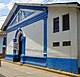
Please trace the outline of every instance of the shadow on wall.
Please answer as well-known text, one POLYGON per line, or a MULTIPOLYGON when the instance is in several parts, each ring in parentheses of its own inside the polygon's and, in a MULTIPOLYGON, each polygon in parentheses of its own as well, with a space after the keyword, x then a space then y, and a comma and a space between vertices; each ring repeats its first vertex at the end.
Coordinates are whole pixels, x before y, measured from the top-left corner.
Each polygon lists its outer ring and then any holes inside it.
POLYGON ((44 33, 43 28, 44 28, 43 24, 43 20, 42 20, 40 21, 39 21, 31 25, 27 26, 26 25, 26 29, 25 27, 23 28, 22 28, 27 40, 26 39, 26 44, 27 48, 26 49, 34 50, 35 51, 36 50, 41 51, 39 50, 43 51, 43 47, 44 43, 43 45, 44 40, 43 42, 44 38, 44 34, 43 36, 44 33))

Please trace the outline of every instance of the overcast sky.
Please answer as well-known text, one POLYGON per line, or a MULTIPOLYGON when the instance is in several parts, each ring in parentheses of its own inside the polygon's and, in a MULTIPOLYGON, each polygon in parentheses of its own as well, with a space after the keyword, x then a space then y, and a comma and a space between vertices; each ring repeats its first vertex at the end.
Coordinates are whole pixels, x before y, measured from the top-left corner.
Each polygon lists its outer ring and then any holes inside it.
POLYGON ((22 3, 29 3, 27 2, 32 3, 46 3, 47 1, 54 2, 60 2, 64 1, 62 2, 71 1, 75 1, 80 2, 80 0, 0 0, 0 29, 2 25, 10 11, 14 4, 15 3, 19 3, 17 2, 22 3))

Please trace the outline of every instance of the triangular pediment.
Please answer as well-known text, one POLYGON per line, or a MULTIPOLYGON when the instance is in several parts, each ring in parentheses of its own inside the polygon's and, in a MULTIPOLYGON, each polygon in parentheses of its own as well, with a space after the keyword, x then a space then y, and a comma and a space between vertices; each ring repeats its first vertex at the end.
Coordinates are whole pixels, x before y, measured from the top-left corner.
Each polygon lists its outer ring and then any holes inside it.
POLYGON ((12 9, 6 19, 4 23, 3 22, 2 30, 5 30, 6 32, 11 31, 17 28, 18 28, 19 25, 20 29, 22 27, 28 25, 41 19, 46 16, 48 12, 47 8, 48 7, 42 6, 39 4, 29 4, 19 3, 15 3, 12 9), (26 25, 21 24, 23 23, 26 25))
POLYGON ((42 11, 35 10, 25 9, 20 9, 13 18, 7 29, 11 28, 13 26, 16 24, 17 24, 22 21, 26 19, 26 20, 42 12, 42 11))
POLYGON ((35 11, 31 11, 26 9, 27 10, 22 9, 20 10, 19 10, 17 14, 15 16, 10 24, 10 26, 18 22, 19 22, 25 18, 33 14, 34 12, 35 14, 35 11))

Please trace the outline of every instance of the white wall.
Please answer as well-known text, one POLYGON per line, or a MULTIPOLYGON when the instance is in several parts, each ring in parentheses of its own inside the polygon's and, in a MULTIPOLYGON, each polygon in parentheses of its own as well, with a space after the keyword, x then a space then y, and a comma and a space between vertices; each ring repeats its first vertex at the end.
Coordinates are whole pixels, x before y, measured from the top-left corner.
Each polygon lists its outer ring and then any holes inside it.
MULTIPOLYGON (((8 26, 7 30, 8 29, 11 28, 17 25, 18 24, 19 24, 24 21, 29 19, 43 12, 44 11, 40 11, 34 10, 34 13, 29 16, 25 18, 23 16, 25 15, 22 15, 23 19, 18 22, 15 23, 10 26, 8 26)), ((9 25, 12 23, 14 19, 17 15, 15 15, 15 16, 9 25)), ((26 10, 30 10, 28 9, 23 9, 26 10)), ((22 9, 21 8, 21 10, 22 10, 22 9)), ((19 11, 18 10, 18 12, 19 12, 19 11)), ((17 12, 17 14, 18 14, 18 13, 17 12)))
POLYGON ((13 31, 7 34, 7 49, 6 54, 13 54, 13 40, 15 36, 16 31, 13 31))
POLYGON ((48 29, 47 27, 48 31, 48 57, 61 58, 77 58, 77 19, 76 8, 72 8, 68 7, 70 8, 64 7, 52 7, 48 8, 48 29), (64 31, 62 31, 62 15, 68 14, 69 12, 70 20, 70 30, 64 31), (53 33, 53 18, 57 18, 55 17, 59 17, 60 31, 56 33, 53 33), (62 45, 62 41, 71 41, 71 46, 67 46, 63 47, 62 45), (53 42, 60 42, 60 46, 58 47, 53 47, 53 42))
POLYGON ((3 41, 3 36, 0 36, 0 53, 2 53, 3 41))
POLYGON ((22 28, 22 30, 23 30, 26 37, 26 55, 31 56, 43 56, 43 29, 44 25, 42 24, 44 24, 43 20, 41 20, 32 24, 22 28))
MULTIPOLYGON (((22 28, 24 36, 26 37, 26 46, 25 55, 32 56, 43 56, 43 30, 44 24, 43 26, 44 23, 42 19, 41 21, 39 21, 30 25, 26 26, 22 28)), ((13 40, 15 36, 17 30, 13 31, 7 34, 7 52, 5 53, 9 54, 13 54, 13 40)), ((18 53, 17 51, 16 53, 18 53)))
MULTIPOLYGON (((31 56, 29 55, 34 56, 43 56, 43 30, 44 24, 43 26, 44 23, 42 19, 41 21, 39 21, 29 25, 22 28, 24 35, 25 37, 26 35, 26 46, 25 55, 28 55, 31 56)), ((9 33, 8 32, 7 39, 7 54, 13 54, 13 39, 15 35, 16 31, 17 30, 13 31, 9 33)), ((24 21, 25 20, 26 20, 42 12, 43 11, 37 11, 36 9, 35 13, 28 17, 27 17, 21 21, 13 25, 8 27, 8 29, 16 25, 17 24, 18 24, 24 21)))
MULTIPOLYGON (((47 31, 48 33, 48 50, 47 54, 48 52, 48 57, 61 58, 77 58, 77 17, 76 8, 58 7, 53 7, 48 8, 48 23, 47 21, 48 25, 47 31), (66 31, 62 31, 62 15, 68 14, 69 12, 70 20, 70 30, 66 31), (57 33, 53 33, 53 18, 56 18, 54 17, 59 17, 60 28, 60 32, 57 33), (71 41, 71 46, 69 46, 63 47, 62 45, 62 41, 71 41), (53 42, 60 42, 60 46, 58 47, 53 47, 53 42)), ((44 33, 43 29, 44 23, 42 19, 41 21, 39 21, 30 25, 26 26, 22 28, 23 31, 25 36, 27 37, 26 40, 26 55, 37 56, 43 56, 43 31, 44 33)), ((8 46, 7 47, 7 53, 12 54, 13 52, 13 40, 15 33, 15 31, 8 33, 7 42, 8 46)))
POLYGON ((78 32, 77 30, 78 35, 77 33, 78 41, 78 65, 80 68, 80 10, 78 8, 77 11, 77 24, 78 24, 77 28, 78 32))

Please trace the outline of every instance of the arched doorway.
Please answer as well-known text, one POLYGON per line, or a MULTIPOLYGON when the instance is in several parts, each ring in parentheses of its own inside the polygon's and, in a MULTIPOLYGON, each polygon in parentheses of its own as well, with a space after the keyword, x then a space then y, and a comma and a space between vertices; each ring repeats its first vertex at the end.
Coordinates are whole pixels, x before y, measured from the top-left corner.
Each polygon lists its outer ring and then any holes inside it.
POLYGON ((20 61, 20 57, 22 53, 22 41, 21 36, 22 38, 22 34, 21 31, 18 35, 18 44, 19 48, 18 53, 18 61, 20 61))
POLYGON ((13 50, 13 62, 21 62, 23 60, 21 59, 24 54, 25 56, 25 42, 26 38, 23 34, 23 31, 20 29, 19 28, 16 32, 15 37, 13 40, 14 47, 13 50))

